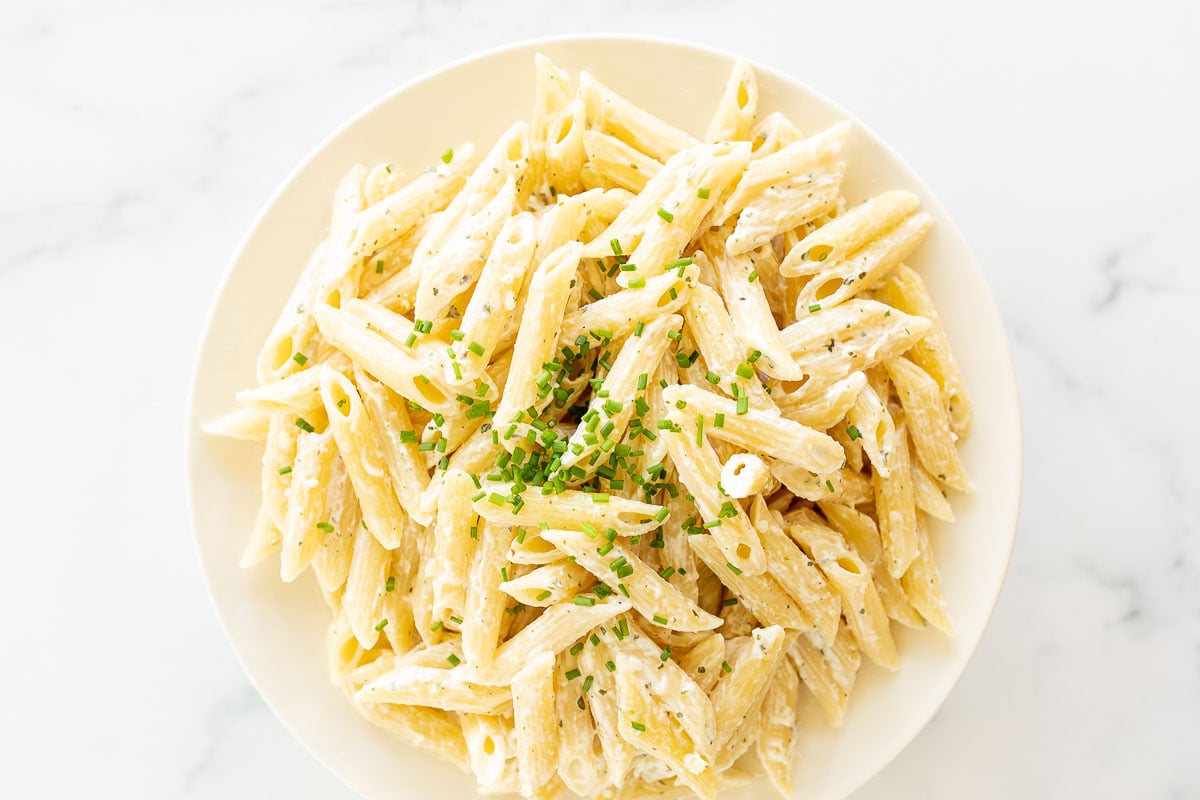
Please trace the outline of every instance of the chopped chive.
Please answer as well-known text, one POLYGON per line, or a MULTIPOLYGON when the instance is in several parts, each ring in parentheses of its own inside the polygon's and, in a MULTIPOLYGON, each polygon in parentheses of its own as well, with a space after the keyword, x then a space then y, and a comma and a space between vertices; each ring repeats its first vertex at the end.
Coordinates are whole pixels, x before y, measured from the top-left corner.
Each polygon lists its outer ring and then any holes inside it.
POLYGON ((846 428, 846 432, 850 440, 853 441, 861 438, 861 434, 858 428, 855 425, 851 424, 846 428))
POLYGON ((638 337, 642 336, 645 326, 645 321, 639 321, 634 331, 634 335, 638 337))
POLYGON ((616 666, 614 662, 610 660, 605 663, 606 669, 610 672, 616 672, 616 666))
POLYGON ((412 347, 416 340, 416 333, 410 333, 406 338, 404 342, 406 347, 412 347))
POLYGON ((615 256, 622 256, 622 250, 620 241, 616 238, 610 239, 610 246, 615 256))
POLYGON ((449 335, 452 340, 457 341, 461 341, 465 338, 465 334, 462 330, 456 329, 451 331, 449 335))
POLYGON ((735 371, 738 376, 747 379, 753 378, 755 374, 754 368, 748 364, 744 363, 738 366, 735 371))
POLYGON ((386 582, 385 587, 385 591, 389 592, 393 592, 395 588, 395 576, 389 576, 386 582))
POLYGON ((724 672, 729 673, 733 672, 732 668, 727 661, 722 661, 721 668, 724 672))
POLYGON ((821 303, 816 303, 808 306, 808 310, 811 314, 821 310, 821 303))
POLYGON ((580 670, 576 668, 574 668, 564 673, 564 674, 568 681, 570 681, 579 678, 582 674, 580 670))
POLYGON ((716 373, 712 371, 707 371, 705 377, 708 382, 714 385, 720 384, 720 376, 716 373))
POLYGON ((482 356, 485 351, 484 347, 479 343, 473 340, 468 346, 468 350, 473 353, 477 356, 482 356))
POLYGON ((446 660, 453 666, 458 666, 462 661, 453 653, 448 655, 446 660))
POLYGON ((722 601, 722 606, 729 607, 738 605, 739 601, 737 598, 728 598, 722 601))
POLYGON ((646 729, 646 726, 640 722, 635 720, 631 720, 630 724, 633 729, 643 733, 646 729))
POLYGON ((539 601, 545 600, 551 597, 552 592, 548 590, 544 590, 537 595, 535 599, 539 601))
POLYGON ((313 433, 315 430, 311 424, 301 417, 296 417, 295 426, 308 433, 313 433))
POLYGON ((439 620, 430 625, 430 630, 435 632, 443 627, 443 621, 439 620))
POLYGON ((727 562, 728 569, 736 575, 741 575, 743 571, 731 563, 727 562))
POLYGON ((723 413, 716 413, 714 416, 714 427, 719 428, 724 428, 725 416, 723 413))
POLYGON ((664 625, 668 624, 667 618, 655 614, 652 618, 653 622, 660 625, 664 625))
POLYGON ((611 497, 607 493, 595 492, 591 494, 591 499, 593 503, 601 504, 608 503, 611 497))
POLYGON ((448 148, 442 153, 441 157, 442 163, 449 164, 453 158, 454 153, 452 148, 448 148))
POLYGON ((293 361, 302 366, 307 363, 308 359, 303 353, 295 352, 292 357, 293 361))
POLYGON ((376 273, 381 274, 384 270, 384 260, 378 260, 376 264, 376 273))
POLYGON ((752 270, 748 276, 748 283, 754 283, 757 279, 759 274, 757 270, 752 270))
POLYGON ((463 623, 463 619, 459 617, 453 615, 449 617, 450 621, 454 622, 455 624, 460 625, 463 623))
POLYGON ((321 521, 316 524, 316 527, 326 533, 332 533, 335 529, 333 525, 326 521, 321 521))
POLYGON ((736 414, 739 415, 744 415, 748 413, 748 397, 744 394, 737 399, 736 414))
POLYGON ((595 598, 582 595, 578 595, 573 598, 574 605, 592 607, 596 602, 595 598))
POLYGON ((710 188, 699 188, 697 191, 697 196, 701 199, 709 199, 710 195, 710 188))
POLYGON ((827 489, 831 493, 835 492, 834 486, 831 481, 827 479, 826 484, 827 489))
POLYGON ((286 466, 277 470, 279 475, 285 475, 290 473, 294 470, 292 466, 286 466))
POLYGON ((573 656, 578 656, 583 650, 585 646, 583 642, 578 642, 570 648, 569 652, 573 656))
POLYGON ((670 509, 666 507, 663 507, 655 514, 654 519, 658 522, 663 522, 670 514, 670 509))
POLYGON ((384 618, 378 623, 374 627, 375 631, 382 631, 388 624, 388 619, 384 618))
POLYGON ((671 213, 660 207, 657 211, 657 215, 665 221, 669 223, 673 221, 674 215, 671 213))
POLYGON ((587 693, 590 689, 594 681, 594 677, 591 675, 586 676, 582 685, 582 692, 587 693))
POLYGON ((641 288, 645 286, 645 279, 641 277, 630 280, 629 285, 630 288, 641 288))
POLYGON ((747 361, 752 364, 761 358, 762 354, 760 350, 756 349, 753 349, 747 358, 747 361))

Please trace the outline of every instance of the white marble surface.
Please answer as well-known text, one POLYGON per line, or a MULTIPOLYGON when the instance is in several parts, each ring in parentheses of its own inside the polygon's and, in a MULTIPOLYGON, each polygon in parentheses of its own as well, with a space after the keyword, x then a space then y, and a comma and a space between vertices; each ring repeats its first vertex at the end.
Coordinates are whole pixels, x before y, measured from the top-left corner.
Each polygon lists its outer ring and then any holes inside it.
POLYGON ((977 250, 1009 326, 1024 402, 1026 472, 1023 517, 1012 570, 992 626, 961 684, 927 730, 856 798, 1179 798, 1200 796, 1200 436, 1197 430, 1200 273, 1195 246, 1200 207, 1199 15, 1189 2, 1075 3, 880 3, 867 15, 861 4, 761 2, 739 17, 717 2, 526 3, 522 2, 173 3, 169 2, 6 2, 0 32, 0 342, 5 346, 0 390, 4 640, 0 797, 341 798, 351 794, 288 737, 250 688, 215 622, 195 560, 183 500, 182 421, 187 379, 202 320, 228 258, 254 213, 294 163, 330 130, 368 101, 425 70, 486 47, 537 35, 583 31, 660 33, 720 45, 782 68, 849 106, 904 154, 940 196, 977 250))

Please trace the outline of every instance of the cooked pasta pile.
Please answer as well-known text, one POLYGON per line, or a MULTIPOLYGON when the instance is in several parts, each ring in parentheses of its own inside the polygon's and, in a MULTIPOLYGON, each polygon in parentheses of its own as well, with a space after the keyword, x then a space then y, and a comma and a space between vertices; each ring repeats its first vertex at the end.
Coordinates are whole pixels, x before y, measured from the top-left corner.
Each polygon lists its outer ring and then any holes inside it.
POLYGON ((807 136, 779 112, 757 117, 757 87, 749 66, 737 64, 702 141, 666 123, 582 73, 577 80, 539 56, 533 119, 513 125, 481 159, 468 143, 444 151, 437 166, 410 180, 388 165, 353 168, 337 188, 328 236, 313 255, 258 359, 259 386, 237 395, 243 409, 208 426, 215 433, 266 440, 260 512, 242 563, 257 564, 278 550, 282 580, 292 581, 311 568, 333 614, 328 636, 332 677, 367 719, 474 772, 482 791, 549 798, 564 788, 582 797, 713 795, 750 774, 749 749, 778 791, 788 797, 798 703, 810 694, 834 726, 840 724, 863 656, 889 670, 899 665, 890 623, 950 631, 925 519, 954 519, 944 490, 971 490, 955 446, 970 424, 969 400, 922 278, 904 263, 932 226, 914 194, 891 190, 850 207, 841 196, 847 122, 807 136))

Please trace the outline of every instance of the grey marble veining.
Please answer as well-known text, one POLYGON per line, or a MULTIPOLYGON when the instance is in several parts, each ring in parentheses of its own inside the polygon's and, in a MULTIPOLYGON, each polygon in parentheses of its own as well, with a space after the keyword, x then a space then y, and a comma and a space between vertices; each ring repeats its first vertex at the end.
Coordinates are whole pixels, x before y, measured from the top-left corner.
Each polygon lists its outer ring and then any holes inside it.
POLYGON ((8 4, 0 33, 0 342, 5 343, 0 474, 5 552, 4 752, 0 797, 340 798, 351 794, 289 738, 251 688, 221 635, 201 584, 183 506, 180 427, 190 364, 206 308, 230 254, 254 214, 289 169, 322 137, 363 105, 418 73, 487 47, 557 32, 630 31, 692 39, 752 55, 812 84, 856 112, 899 150, 930 183, 975 247, 1009 327, 1022 393, 1026 464, 1022 523, 1011 572, 991 627, 962 682, 929 727, 856 798, 1182 798, 1200 795, 1200 490, 1198 258, 1200 104, 1195 102, 1200 12, 1182 0, 1078 5, 1017 0, 999 7, 965 3, 861 4, 670 2, 332 2, 184 4, 61 0, 8 4))

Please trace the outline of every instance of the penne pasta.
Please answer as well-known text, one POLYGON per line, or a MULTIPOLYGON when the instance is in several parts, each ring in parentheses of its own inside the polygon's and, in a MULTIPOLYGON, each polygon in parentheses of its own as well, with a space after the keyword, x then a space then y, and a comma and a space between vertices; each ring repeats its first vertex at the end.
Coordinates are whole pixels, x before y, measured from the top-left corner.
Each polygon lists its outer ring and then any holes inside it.
POLYGON ((261 441, 267 439, 269 435, 271 416, 260 409, 254 408, 243 408, 230 413, 204 424, 201 429, 207 434, 248 441, 261 441))
POLYGON ((841 597, 844 615, 860 649, 879 665, 889 669, 898 668, 898 655, 891 634, 887 617, 867 565, 846 543, 838 533, 814 520, 794 519, 788 528, 788 532, 796 542, 804 548, 841 597))
POLYGON ((908 351, 908 357, 935 380, 941 390, 950 415, 954 432, 962 437, 969 432, 971 417, 971 402, 960 371, 952 354, 948 340, 940 322, 936 309, 920 276, 904 264, 900 264, 892 272, 882 287, 882 291, 888 302, 905 313, 930 319, 931 324, 923 339, 908 351))
POLYGON ((945 485, 958 491, 971 492, 971 484, 960 461, 955 444, 956 437, 952 430, 948 411, 941 401, 941 397, 936 382, 926 373, 906 358, 895 358, 884 362, 904 411, 915 450, 923 467, 945 485))
POLYGON ((327 520, 326 486, 329 482, 336 451, 332 434, 328 429, 320 434, 308 431, 302 432, 297 440, 296 454, 287 501, 287 512, 282 531, 280 570, 282 580, 292 582, 307 568, 324 542, 326 535, 333 532, 333 527, 327 520))
POLYGON ((730 442, 736 445, 815 472, 830 472, 839 468, 845 458, 842 448, 826 434, 771 412, 748 408, 739 414, 736 402, 691 385, 681 384, 664 389, 664 399, 670 406, 682 401, 687 409, 707 419, 705 430, 712 437, 730 442))
POLYGON ((593 538, 583 532, 550 530, 543 532, 542 536, 612 589, 629 598, 634 608, 646 619, 674 630, 691 632, 711 629, 719 626, 722 621, 697 606, 630 550, 616 540, 609 542, 600 537, 593 538))
POLYGON ((497 650, 494 660, 485 665, 472 665, 472 676, 481 683, 502 686, 508 684, 521 666, 533 656, 541 652, 557 653, 597 626, 626 611, 631 607, 628 601, 618 596, 612 596, 587 604, 563 603, 550 607, 526 627, 503 643, 497 650))
POLYGON ((735 140, 745 140, 749 138, 757 110, 758 90, 756 79, 752 68, 745 62, 740 61, 734 64, 730 77, 709 126, 705 137, 707 142, 717 142, 735 140))
POLYGON ((665 160, 676 152, 694 147, 697 143, 695 139, 686 133, 666 123, 617 94, 602 84, 586 71, 580 74, 579 94, 586 104, 588 123, 617 137, 654 158, 665 160))
POLYGON ((947 612, 941 588, 941 580, 933 556, 927 530, 922 518, 918 515, 916 527, 918 554, 901 579, 901 585, 913 608, 930 624, 947 635, 953 635, 953 625, 947 612))
POLYGON ((790 662, 783 662, 774 672, 764 698, 761 711, 762 729, 756 743, 756 754, 772 784, 780 795, 786 800, 792 796, 791 774, 796 737, 797 717, 797 707, 800 689, 800 682, 797 672, 790 662))
POLYGON ((543 796, 557 770, 557 750, 558 730, 554 689, 555 680, 554 676, 555 658, 552 652, 541 652, 531 658, 513 677, 511 691, 517 747, 517 756, 521 795, 527 798, 543 796))
POLYGON ((583 132, 583 143, 589 164, 593 165, 599 175, 614 185, 635 192, 640 192, 645 188, 648 181, 658 174, 663 165, 658 161, 615 137, 597 130, 588 130, 583 132))
POLYGON ((326 370, 321 379, 321 395, 329 420, 329 425, 361 508, 364 526, 388 550, 401 546, 400 523, 404 516, 397 499, 385 463, 383 446, 357 390, 349 379, 337 372, 326 370))

